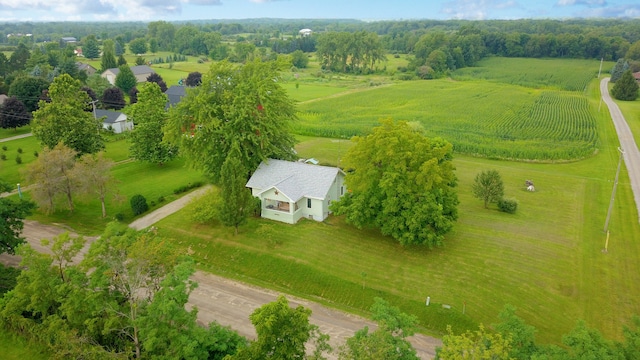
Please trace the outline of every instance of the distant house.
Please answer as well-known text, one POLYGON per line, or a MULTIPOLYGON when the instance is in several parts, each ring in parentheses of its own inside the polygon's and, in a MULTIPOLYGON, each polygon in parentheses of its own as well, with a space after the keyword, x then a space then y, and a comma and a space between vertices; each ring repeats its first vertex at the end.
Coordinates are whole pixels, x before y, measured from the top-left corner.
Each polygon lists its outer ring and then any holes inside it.
MULTIPOLYGON (((142 82, 146 82, 148 76, 156 72, 147 65, 139 65, 130 67, 137 80, 138 83, 142 82)), ((104 71, 101 75, 102 77, 107 79, 112 85, 115 85, 115 80, 119 72, 119 68, 111 68, 104 71)))
POLYGON ((4 104, 4 103, 8 98, 8 96, 4 94, 0 94, 0 105, 4 104))
POLYGON ((117 134, 127 131, 132 130, 134 125, 132 121, 129 121, 124 113, 112 110, 95 109, 95 115, 97 119, 102 119, 102 124, 104 129, 112 131, 117 134))
POLYGON ((640 72, 637 72, 633 73, 633 75, 637 82, 640 83, 640 72))
POLYGON ((167 109, 176 105, 186 94, 186 88, 183 86, 175 85, 170 86, 165 92, 166 96, 167 94, 168 99, 167 103, 165 107, 167 109))
POLYGON ((74 54, 78 57, 84 57, 82 48, 78 48, 74 50, 74 54))
POLYGON ((252 190, 252 195, 261 199, 261 216, 266 218, 291 224, 295 224, 298 220, 304 217, 318 221, 322 221, 328 217, 330 203, 339 199, 346 191, 344 183, 345 174, 340 168, 279 160, 270 159, 266 162, 262 162, 245 185, 252 190))
POLYGON ((76 62, 76 64, 78 68, 79 71, 85 71, 89 76, 94 74, 98 71, 94 67, 88 64, 80 62, 76 62))
POLYGON ((300 30, 299 33, 300 36, 305 37, 309 36, 314 32, 310 29, 306 28, 300 30))
POLYGON ((68 44, 73 44, 77 43, 77 39, 74 37, 62 37, 60 40, 60 46, 64 48, 68 44))

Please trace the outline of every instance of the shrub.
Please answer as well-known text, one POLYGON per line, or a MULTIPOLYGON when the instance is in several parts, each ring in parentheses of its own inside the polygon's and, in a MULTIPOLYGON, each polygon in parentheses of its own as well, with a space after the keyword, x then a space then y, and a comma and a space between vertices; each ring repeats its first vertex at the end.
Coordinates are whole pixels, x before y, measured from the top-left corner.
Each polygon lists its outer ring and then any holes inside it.
POLYGON ((22 148, 18 148, 17 151, 19 154, 22 154, 23 152, 22 148))
POLYGON ((124 220, 124 214, 122 213, 116 213, 114 217, 116 221, 121 222, 124 220))
POLYGON ((7 159, 6 154, 2 153, 4 154, 0 154, 0 158, 1 160, 5 160, 7 159))
POLYGON ((159 198, 158 196, 157 202, 159 203, 163 203, 165 200, 164 196, 160 196, 159 198))
POLYGON ((186 192, 194 188, 195 188, 199 187, 203 185, 203 182, 194 182, 193 184, 191 183, 179 187, 175 189, 174 189, 173 193, 177 195, 178 194, 186 192))
POLYGON ((36 159, 39 155, 38 151, 34 151, 34 157, 36 157, 36 159))
POLYGON ((510 198, 501 198, 497 203, 498 209, 503 212, 512 214, 516 212, 517 210, 518 205, 518 201, 516 199, 510 198))
POLYGON ((17 164, 22 164, 22 158, 18 155, 15 160, 17 164))
POLYGON ((6 151, 7 150, 7 146, 5 145, 3 145, 2 148, 3 151, 6 151))
POLYGON ((133 196, 130 200, 131 209, 132 209, 134 216, 135 216, 139 215, 147 211, 149 208, 145 197, 139 194, 133 196))

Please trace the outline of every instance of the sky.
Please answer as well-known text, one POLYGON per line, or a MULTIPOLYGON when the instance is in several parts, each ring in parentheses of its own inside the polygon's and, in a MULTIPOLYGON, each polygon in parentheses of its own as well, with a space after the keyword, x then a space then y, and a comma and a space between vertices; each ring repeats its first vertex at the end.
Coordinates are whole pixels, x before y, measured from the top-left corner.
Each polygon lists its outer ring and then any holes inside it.
POLYGON ((211 19, 286 18, 301 19, 320 18, 329 19, 333 18, 371 20, 430 19, 457 19, 480 20, 490 19, 591 18, 640 18, 640 0, 0 0, 0 21, 154 21, 158 20, 177 21, 211 19))

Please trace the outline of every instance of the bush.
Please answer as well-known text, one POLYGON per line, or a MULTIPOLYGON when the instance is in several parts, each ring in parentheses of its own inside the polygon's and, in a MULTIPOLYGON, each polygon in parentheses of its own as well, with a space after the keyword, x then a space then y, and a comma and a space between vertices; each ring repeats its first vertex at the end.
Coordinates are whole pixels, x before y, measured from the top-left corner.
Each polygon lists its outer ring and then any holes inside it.
POLYGON ((0 158, 1 160, 5 160, 7 159, 6 154, 2 153, 4 154, 0 154, 0 158))
POLYGON ((177 195, 178 194, 183 193, 195 188, 199 187, 203 185, 203 182, 194 182, 193 184, 191 183, 179 187, 173 190, 173 193, 177 195))
POLYGON ((159 198, 158 196, 157 202, 159 203, 163 203, 165 201, 165 197, 164 196, 160 196, 159 198))
POLYGON ((38 151, 34 151, 33 155, 34 153, 34 157, 36 157, 36 159, 39 155, 38 151))
POLYGON ((5 145, 3 145, 2 148, 3 151, 6 151, 7 150, 7 146, 5 145))
POLYGON ((512 214, 516 212, 517 210, 518 205, 518 201, 516 199, 508 198, 501 198, 497 203, 498 209, 503 212, 512 214))
POLYGON ((139 215, 147 211, 149 208, 145 197, 139 194, 133 196, 130 200, 131 209, 132 209, 134 216, 135 216, 139 215))
POLYGON ((116 221, 121 222, 124 220, 124 214, 122 213, 116 213, 114 217, 116 221))
POLYGON ((17 164, 22 164, 22 158, 18 155, 15 160, 17 164))

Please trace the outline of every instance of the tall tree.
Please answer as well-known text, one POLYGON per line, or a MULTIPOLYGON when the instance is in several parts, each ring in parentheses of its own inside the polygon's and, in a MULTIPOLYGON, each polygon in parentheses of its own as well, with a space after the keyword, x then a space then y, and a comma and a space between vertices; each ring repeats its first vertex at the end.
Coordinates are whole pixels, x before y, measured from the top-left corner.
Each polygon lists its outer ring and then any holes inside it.
POLYGON ((68 210, 74 211, 73 195, 79 188, 79 181, 76 174, 73 170, 75 163, 77 152, 66 146, 61 142, 52 149, 45 148, 36 161, 28 165, 25 169, 25 176, 27 180, 32 186, 32 195, 35 202, 48 213, 55 210, 55 204, 54 202, 57 197, 62 197, 66 199, 68 210))
POLYGON ((16 47, 16 49, 11 55, 9 59, 9 64, 11 71, 20 71, 25 70, 25 67, 31 55, 30 51, 25 44, 21 43, 16 47))
POLYGON ((108 39, 103 42, 103 52, 101 60, 101 71, 103 72, 107 70, 107 69, 116 68, 117 66, 115 50, 115 45, 113 40, 108 39))
POLYGON ((348 170, 345 180, 349 192, 338 201, 332 204, 332 208, 337 215, 345 214, 347 222, 359 228, 371 225, 379 228, 383 234, 392 236, 402 244, 424 244, 430 246, 439 246, 457 218, 457 207, 458 201, 455 189, 457 182, 452 161, 452 145, 441 138, 428 139, 420 130, 413 128, 405 122, 395 122, 388 118, 367 137, 354 137, 355 145, 348 150, 343 160, 344 167, 348 170))
POLYGON ((27 76, 22 76, 15 79, 11 84, 8 94, 10 96, 14 96, 20 100, 27 108, 29 112, 35 111, 38 107, 38 100, 43 91, 47 89, 50 85, 48 81, 42 78, 27 76))
POLYGON ((93 74, 87 78, 86 84, 89 87, 95 92, 95 94, 99 95, 103 94, 106 89, 113 86, 113 85, 109 83, 109 81, 98 74, 93 74))
POLYGON ((82 52, 84 57, 91 60, 96 59, 100 57, 100 51, 98 42, 94 35, 89 35, 84 39, 83 43, 82 52))
POLYGON ((532 326, 525 323, 523 319, 515 315, 516 308, 510 305, 506 305, 499 315, 500 323, 493 326, 497 332, 501 334, 503 338, 511 338, 511 349, 509 353, 510 358, 517 359, 529 359, 537 353, 538 349, 535 343, 535 335, 536 329, 532 326))
MULTIPOLYGON (((17 246, 24 242, 24 238, 20 236, 24 226, 24 219, 31 214, 35 206, 32 202, 21 199, 14 201, 6 197, 0 197, 0 254, 5 253, 14 254, 17 246)), ((8 192, 12 188, 7 184, 0 181, 0 193, 8 192)))
POLYGON ((33 115, 29 112, 24 104, 17 97, 13 96, 5 100, 4 104, 0 104, 0 128, 8 129, 12 127, 15 131, 18 128, 29 124, 33 115))
POLYGON ((129 48, 132 53, 135 54, 139 55, 147 53, 148 49, 147 42, 145 38, 136 38, 138 39, 131 40, 129 43, 129 48))
POLYGON ((106 198, 110 193, 117 199, 117 190, 116 186, 118 181, 110 171, 114 164, 112 160, 104 157, 104 153, 100 152, 96 154, 84 154, 76 163, 74 169, 74 178, 78 180, 80 185, 81 193, 97 196, 101 203, 102 217, 105 218, 107 214, 106 209, 106 198))
POLYGON ((251 210, 252 196, 249 189, 245 187, 249 172, 243 165, 240 160, 241 155, 238 146, 233 146, 222 166, 221 173, 220 187, 221 193, 221 208, 219 212, 219 219, 221 223, 227 226, 233 226, 237 236, 239 226, 246 222, 246 220, 251 210))
POLYGON ((249 347, 241 350, 229 359, 234 360, 265 359, 305 359, 305 345, 309 340, 317 341, 314 353, 315 359, 322 359, 322 353, 330 349, 327 344, 328 336, 320 333, 315 325, 310 324, 308 319, 311 313, 310 309, 299 306, 294 309, 290 307, 287 298, 281 295, 276 301, 264 305, 256 310, 251 314, 250 319, 256 330, 257 339, 250 343, 249 347))
POLYGON ((372 359, 405 360, 418 359, 416 352, 411 344, 406 338, 414 334, 417 323, 417 319, 413 316, 403 313, 396 307, 391 306, 389 303, 382 299, 376 298, 372 307, 373 318, 378 324, 378 328, 370 333, 368 327, 358 330, 353 337, 347 339, 345 345, 341 349, 339 358, 346 360, 361 360, 372 359))
POLYGON ((163 128, 167 121, 167 112, 164 110, 167 102, 167 95, 163 93, 158 85, 152 82, 148 82, 143 84, 137 96, 137 102, 129 107, 127 113, 129 117, 136 125, 134 129, 131 133, 131 145, 130 149, 132 157, 136 159, 156 163, 161 165, 173 159, 178 154, 178 150, 176 146, 170 143, 163 141, 164 133, 163 128))
POLYGON ((118 68, 119 70, 115 80, 115 86, 121 89, 124 93, 128 93, 131 89, 136 86, 137 80, 130 67, 126 65, 123 65, 118 68))
POLYGON ((120 66, 127 65, 127 61, 126 60, 122 54, 121 53, 118 57, 117 61, 117 65, 120 66))
POLYGON ((176 107, 171 108, 169 121, 165 132, 168 139, 178 144, 182 152, 196 168, 200 168, 216 182, 220 180, 220 170, 233 144, 238 144, 241 155, 241 163, 252 172, 260 162, 269 158, 286 159, 294 159, 293 147, 295 140, 289 132, 289 124, 295 117, 295 106, 279 82, 279 63, 255 60, 242 66, 237 67, 225 61, 213 64, 209 72, 203 76, 202 84, 188 92, 176 107))
POLYGON ((611 76, 610 80, 613 84, 614 83, 619 79, 625 71, 629 69, 629 64, 625 59, 621 58, 616 62, 616 63, 611 71, 611 76))
POLYGON ((49 94, 51 102, 40 101, 38 110, 33 113, 32 128, 33 135, 45 146, 51 149, 61 142, 80 154, 94 153, 104 148, 104 142, 99 132, 100 124, 91 113, 84 111, 90 101, 87 93, 81 90, 80 82, 67 74, 63 74, 56 78, 49 88, 49 94))
POLYGON ((611 91, 612 94, 616 99, 626 101, 631 101, 635 100, 638 96, 639 87, 638 83, 632 75, 631 70, 626 70, 622 75, 618 81, 617 80, 611 91))
POLYGON ((474 180, 474 184, 472 186, 473 195, 484 202, 484 207, 487 208, 489 203, 494 203, 501 199, 504 195, 504 185, 498 170, 487 170, 477 174, 474 180))

